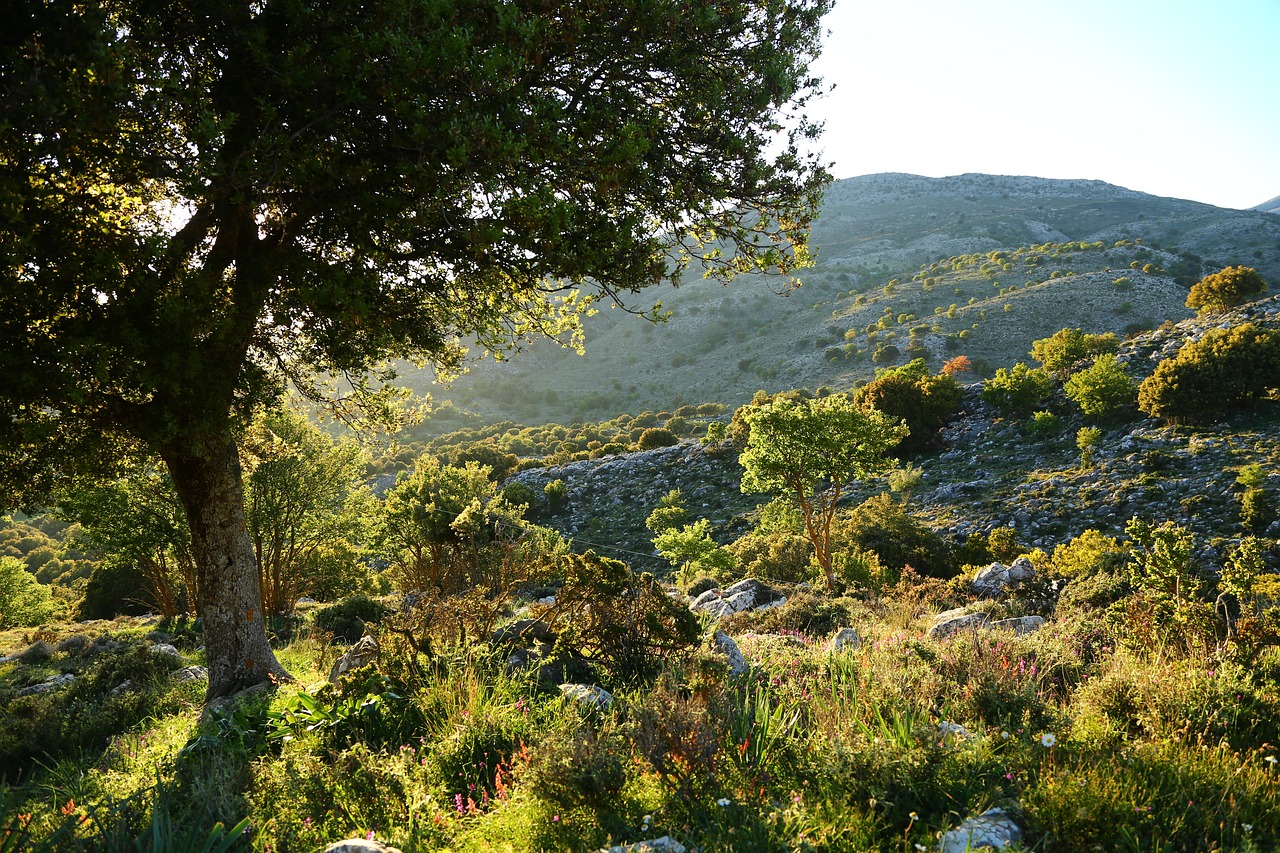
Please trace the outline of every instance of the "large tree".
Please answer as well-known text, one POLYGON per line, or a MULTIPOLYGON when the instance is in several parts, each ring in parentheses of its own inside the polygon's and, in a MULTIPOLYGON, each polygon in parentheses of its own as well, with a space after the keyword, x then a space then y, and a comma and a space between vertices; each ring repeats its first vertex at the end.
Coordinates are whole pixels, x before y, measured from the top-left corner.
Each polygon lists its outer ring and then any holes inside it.
POLYGON ((754 268, 784 271, 805 259, 805 237, 827 175, 806 144, 817 132, 801 113, 819 83, 808 75, 829 0, 643 0, 625 4, 426 0, 88 0, 79 4, 19 0, 0 39, 0 460, 0 494, 32 504, 68 473, 109 474, 113 460, 141 446, 164 460, 189 519, 205 624, 211 699, 285 675, 264 635, 253 546, 246 532, 235 429, 253 407, 292 383, 312 398, 324 395, 317 375, 347 379, 340 405, 362 396, 367 372, 391 356, 452 364, 462 338, 497 348, 529 332, 556 331, 563 312, 581 307, 571 289, 617 296, 699 266, 725 276, 754 268))

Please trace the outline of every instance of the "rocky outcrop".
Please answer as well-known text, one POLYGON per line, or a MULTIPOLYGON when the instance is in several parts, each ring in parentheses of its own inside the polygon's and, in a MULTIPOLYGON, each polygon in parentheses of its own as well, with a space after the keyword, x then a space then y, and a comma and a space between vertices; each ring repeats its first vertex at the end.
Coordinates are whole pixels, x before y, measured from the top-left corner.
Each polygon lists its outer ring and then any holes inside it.
POLYGON ((1018 635, 1024 635, 1040 630, 1045 624, 1044 617, 1036 615, 1017 617, 989 622, 985 627, 990 629, 1010 631, 1018 635))
POLYGON ((370 635, 365 635, 358 643, 348 649, 334 664, 329 675, 329 682, 336 684, 341 677, 352 671, 375 661, 379 654, 379 648, 376 638, 370 635))
POLYGON ((952 637, 961 632, 977 630, 985 624, 988 616, 984 613, 967 613, 963 608, 942 612, 935 617, 933 623, 928 630, 928 636, 935 639, 944 639, 952 637))
POLYGON ((348 839, 334 842, 323 849, 323 853, 401 853, 400 849, 386 845, 375 839, 348 839))
POLYGON ((686 847, 670 836, 663 836, 656 839, 646 840, 624 845, 616 845, 602 849, 599 853, 685 853, 686 847))
POLYGON ((44 694, 66 686, 75 681, 76 677, 68 672, 50 676, 43 682, 17 690, 16 695, 20 696, 44 694))
POLYGON ((695 612, 706 612, 718 619, 733 613, 765 609, 783 604, 788 599, 782 593, 754 578, 747 578, 732 585, 723 590, 718 589, 708 590, 697 597, 690 606, 695 612))
POLYGON ((729 674, 733 676, 739 676, 745 674, 747 670, 747 663, 736 642, 725 631, 718 630, 713 634, 712 645, 713 650, 727 659, 729 674))
POLYGON ((989 598, 998 598, 1022 586, 1036 577, 1036 572, 1030 560, 1026 556, 1017 558, 1009 567, 997 562, 978 570, 970 588, 979 596, 989 598))

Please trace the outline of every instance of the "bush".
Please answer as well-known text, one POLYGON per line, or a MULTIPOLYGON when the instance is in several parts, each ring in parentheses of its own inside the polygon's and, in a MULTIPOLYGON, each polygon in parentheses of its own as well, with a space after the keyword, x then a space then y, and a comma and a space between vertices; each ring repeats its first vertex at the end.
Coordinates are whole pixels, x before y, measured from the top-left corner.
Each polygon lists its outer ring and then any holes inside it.
POLYGON ((1089 357, 1116 352, 1120 343, 1114 333, 1098 334, 1086 334, 1080 328, 1072 329, 1064 328, 1050 337, 1033 342, 1030 354, 1050 374, 1060 379, 1065 379, 1072 371, 1075 366, 1089 357))
POLYGON ((1023 415, 1030 411, 1052 391, 1052 379, 1045 371, 1028 367, 1025 363, 1018 362, 1012 369, 1000 368, 992 378, 984 382, 980 396, 982 400, 1005 415, 1023 415))
POLYGON ((1222 312, 1260 297, 1267 289, 1267 284, 1256 269, 1235 265, 1205 277, 1191 287, 1185 306, 1196 310, 1200 315, 1222 312))
POLYGON ((746 534, 727 546, 726 550, 736 559, 739 570, 748 576, 768 581, 796 583, 811 579, 814 572, 811 562, 814 553, 812 543, 803 535, 783 530, 775 530, 768 532, 754 531, 746 534))
POLYGON ((906 510, 887 495, 881 494, 871 498, 844 516, 837 519, 833 532, 833 540, 846 548, 851 546, 876 553, 883 564, 892 569, 899 570, 910 565, 920 574, 933 577, 949 578, 957 574, 949 545, 934 532, 911 516, 906 510))
POLYGON ((1119 363, 1114 354, 1102 354, 1097 356, 1092 366, 1073 375, 1065 384, 1064 389, 1067 396, 1079 406, 1084 414, 1091 417, 1104 418, 1133 401, 1136 384, 1119 363))
POLYGON ((1212 329, 1202 339, 1185 344, 1174 357, 1161 361, 1153 373, 1139 386, 1138 405, 1144 413, 1176 423, 1188 423, 1218 419, 1231 409, 1252 404, 1280 385, 1280 332, 1262 329, 1252 323, 1225 329, 1212 329))
POLYGON ((78 607, 79 619, 112 619, 120 615, 144 615, 152 610, 151 602, 139 596, 148 587, 145 575, 135 564, 123 562, 105 562, 95 567, 85 588, 84 597, 78 607))
POLYGON ((678 443, 679 439, 670 429, 659 427, 644 429, 637 441, 638 450, 650 450, 672 446, 678 443))
POLYGON ((905 421, 910 431, 909 435, 902 439, 897 448, 902 453, 917 453, 936 444, 939 428, 959 409, 963 392, 956 380, 949 374, 929 375, 923 359, 917 359, 895 370, 886 371, 854 393, 853 400, 861 410, 877 409, 896 421, 905 421))
POLYGON ((383 618, 392 612, 388 607, 366 595, 361 594, 349 597, 336 604, 319 609, 315 615, 315 623, 318 628, 327 631, 349 643, 357 643, 365 632, 366 625, 379 623, 383 618))

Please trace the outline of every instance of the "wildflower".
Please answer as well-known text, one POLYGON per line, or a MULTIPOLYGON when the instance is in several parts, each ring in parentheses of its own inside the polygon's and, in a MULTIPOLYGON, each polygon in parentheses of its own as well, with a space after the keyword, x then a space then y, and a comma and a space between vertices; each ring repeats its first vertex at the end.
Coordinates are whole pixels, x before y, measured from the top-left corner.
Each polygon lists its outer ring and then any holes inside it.
POLYGON ((1269 755, 1264 760, 1274 767, 1280 759, 1273 755, 1269 755))
POLYGON ((312 818, 309 816, 304 819, 303 824, 304 828, 310 828, 312 824, 312 818))
POLYGON ((1248 833, 1252 831, 1253 825, 1251 824, 1242 824, 1242 827, 1245 832, 1248 833))
POLYGON ((915 843, 914 848, 919 851, 923 851, 927 849, 925 846, 919 843, 915 843))
POLYGON ((1044 733, 1040 738, 1040 744, 1047 748, 1053 747, 1056 743, 1056 738, 1054 734, 1050 733, 1044 733))
POLYGON ((730 805, 731 801, 727 798, 721 798, 717 800, 717 804, 721 807, 726 807, 730 805))
POLYGON ((1007 741, 1010 737, 1010 733, 1006 730, 1001 732, 1001 738, 1007 741))
POLYGON ((366 835, 366 840, 374 840, 375 836, 375 832, 373 830, 369 830, 366 835))
POLYGON ((557 814, 552 817, 552 822, 555 823, 559 823, 560 821, 560 816, 557 814))

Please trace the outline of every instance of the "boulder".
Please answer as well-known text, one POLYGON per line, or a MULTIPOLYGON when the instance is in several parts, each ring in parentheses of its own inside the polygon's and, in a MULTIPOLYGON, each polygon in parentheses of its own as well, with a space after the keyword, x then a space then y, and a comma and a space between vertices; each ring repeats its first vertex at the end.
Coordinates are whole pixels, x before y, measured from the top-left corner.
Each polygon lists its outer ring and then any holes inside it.
POLYGON ((599 686, 571 683, 559 684, 559 689, 564 696, 577 702, 584 707, 594 710, 607 710, 611 707, 613 700, 612 695, 599 686))
POLYGON ((742 653, 737 644, 728 634, 721 630, 717 630, 713 637, 713 647, 714 651, 727 657, 730 676, 738 676, 744 674, 748 668, 742 653))
POLYGON ((175 671, 170 675, 171 680, 181 683, 185 683, 204 680, 208 680, 208 671, 205 667, 198 665, 191 665, 175 671))
POLYGON ((379 652, 379 647, 376 639, 370 635, 365 635, 358 643, 348 649, 334 664, 329 675, 329 682, 336 684, 341 677, 351 671, 369 664, 377 659, 379 652))
POLYGON ((1019 586, 1035 578, 1036 572, 1029 559, 1025 557, 1019 557, 1009 566, 996 562, 978 570, 971 584, 972 590, 979 596, 990 598, 998 597, 1019 586))
POLYGON ((988 623, 986 627, 993 629, 1011 631, 1018 635, 1025 635, 1036 631, 1043 627, 1045 623, 1044 617, 1035 615, 1018 617, 1000 620, 988 623))
POLYGON ((1003 849, 1010 844, 1022 841, 1022 829, 999 808, 993 808, 979 816, 970 818, 958 827, 944 834, 939 847, 940 853, 958 853, 985 848, 1003 849))
POLYGON ((170 657, 176 659, 180 659, 181 655, 177 648, 171 644, 167 643, 156 643, 150 647, 151 652, 156 655, 170 657))
POLYGON ((943 720, 938 725, 938 735, 944 739, 970 740, 973 736, 965 727, 957 723, 943 720))
POLYGON ((757 579, 747 578, 728 587, 723 591, 723 599, 731 603, 734 612, 757 609, 765 605, 770 604, 785 596, 757 579))
POLYGON ((714 588, 705 591, 696 597, 690 604, 691 609, 696 610, 700 610, 705 609, 712 602, 717 602, 721 599, 722 591, 718 588, 714 588))
POLYGON ((547 622, 537 619, 521 619, 500 627, 494 631, 490 638, 490 645, 512 648, 526 648, 531 646, 535 643, 550 644, 554 642, 555 636, 547 622))
POLYGON ((861 642, 860 637, 855 629, 848 627, 843 627, 838 630, 830 639, 828 643, 828 651, 833 653, 845 651, 857 650, 860 646, 861 642))
POLYGON ((45 681, 16 691, 16 695, 20 696, 44 694, 60 688, 69 684, 74 681, 76 677, 73 674, 67 673, 60 674, 49 676, 45 681))
POLYGON ((964 631, 976 630, 985 624, 987 617, 985 613, 967 613, 962 609, 956 609, 939 614, 935 618, 933 624, 928 631, 928 636, 935 639, 945 639, 964 631))

